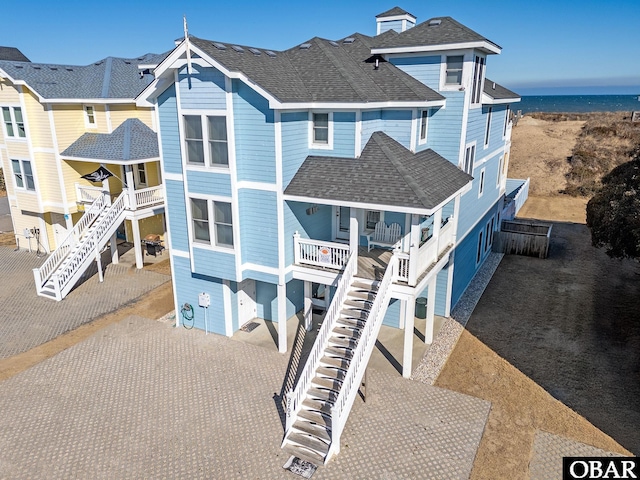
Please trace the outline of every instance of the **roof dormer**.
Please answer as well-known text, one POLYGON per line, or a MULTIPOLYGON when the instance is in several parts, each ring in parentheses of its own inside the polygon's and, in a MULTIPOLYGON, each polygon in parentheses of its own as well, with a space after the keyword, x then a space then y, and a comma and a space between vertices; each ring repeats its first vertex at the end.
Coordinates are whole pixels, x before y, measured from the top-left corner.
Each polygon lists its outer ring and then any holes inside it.
POLYGON ((377 36, 390 30, 393 30, 399 33, 403 32, 415 26, 417 18, 408 12, 398 7, 395 7, 387 11, 376 16, 377 28, 377 36))

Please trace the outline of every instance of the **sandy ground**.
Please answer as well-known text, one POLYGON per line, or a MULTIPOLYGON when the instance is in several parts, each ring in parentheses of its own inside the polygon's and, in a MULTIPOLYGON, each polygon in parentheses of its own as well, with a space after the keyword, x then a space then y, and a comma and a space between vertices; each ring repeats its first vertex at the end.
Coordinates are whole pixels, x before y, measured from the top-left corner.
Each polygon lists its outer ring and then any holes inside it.
POLYGON ((630 451, 588 421, 585 416, 637 453, 640 448, 636 426, 640 423, 637 399, 639 395, 638 362, 640 339, 637 324, 637 313, 640 309, 640 287, 637 280, 638 264, 609 259, 604 253, 591 247, 588 229, 584 224, 587 199, 560 195, 558 191, 565 187, 566 162, 583 122, 547 122, 524 117, 513 130, 509 176, 513 178, 531 178, 530 198, 520 212, 519 217, 557 222, 548 260, 514 256, 505 257, 471 317, 468 324, 437 381, 436 385, 492 401, 492 408, 471 475, 475 479, 529 479, 528 465, 536 429, 561 435, 606 450, 629 455, 630 451), (630 382, 621 394, 620 387, 630 382))

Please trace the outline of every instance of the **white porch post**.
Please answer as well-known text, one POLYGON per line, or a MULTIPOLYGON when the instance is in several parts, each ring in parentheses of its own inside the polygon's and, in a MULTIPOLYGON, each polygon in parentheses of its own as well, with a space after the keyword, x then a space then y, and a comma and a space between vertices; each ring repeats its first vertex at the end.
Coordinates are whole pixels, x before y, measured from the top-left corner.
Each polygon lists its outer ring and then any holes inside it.
POLYGON ((408 284, 415 287, 418 275, 418 255, 420 243, 420 218, 417 214, 412 214, 411 220, 410 243, 409 256, 410 254, 408 284))
POLYGON ((106 195, 106 205, 111 205, 111 197, 110 192, 109 181, 110 180, 106 179, 102 181, 102 190, 106 195))
POLYGON ((433 341, 434 319, 435 313, 436 289, 436 284, 437 276, 434 276, 428 285, 427 300, 426 316, 425 337, 425 344, 431 344, 433 341))
POLYGON ((139 221, 136 219, 131 220, 133 233, 134 249, 135 253, 136 267, 138 269, 143 269, 143 254, 142 250, 140 230, 139 225, 139 221))
POLYGON ((313 313, 312 294, 312 282, 304 281, 304 317, 305 327, 306 331, 311 331, 313 326, 312 317, 313 313))
POLYGON ((435 240, 438 236, 441 228, 442 220, 442 209, 438 209, 434 214, 433 221, 433 237, 435 240))
POLYGON ((119 262, 119 256, 117 246, 117 232, 114 232, 111 237, 110 242, 111 260, 112 264, 118 264, 119 262))
MULTIPOLYGON (((349 231, 350 239, 349 243, 350 247, 350 251, 356 255, 358 255, 359 235, 357 213, 360 210, 352 207, 350 210, 350 218, 349 231)), ((354 273, 354 275, 357 275, 357 261, 356 266, 354 273)))
POLYGON ((415 314, 415 296, 412 295, 409 299, 402 302, 405 303, 404 340, 403 358, 402 367, 402 374, 404 378, 410 378, 412 371, 412 364, 413 346, 415 314))
POLYGON ((277 301, 278 311, 277 315, 278 319, 278 349, 280 353, 287 353, 287 324, 286 301, 286 284, 278 284, 277 289, 277 301))
POLYGON ((135 189, 135 183, 133 171, 133 167, 130 165, 124 165, 125 171, 126 187, 129 198, 129 208, 132 210, 136 210, 137 206, 136 204, 135 189))

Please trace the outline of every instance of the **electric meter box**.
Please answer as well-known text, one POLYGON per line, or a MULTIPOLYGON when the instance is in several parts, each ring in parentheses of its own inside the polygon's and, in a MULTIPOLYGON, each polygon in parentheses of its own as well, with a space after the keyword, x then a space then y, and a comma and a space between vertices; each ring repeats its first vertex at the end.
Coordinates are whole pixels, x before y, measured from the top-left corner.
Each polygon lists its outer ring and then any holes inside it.
POLYGON ((198 299, 198 303, 200 307, 205 307, 205 308, 210 306, 210 295, 207 293, 202 292, 204 293, 200 293, 198 299))

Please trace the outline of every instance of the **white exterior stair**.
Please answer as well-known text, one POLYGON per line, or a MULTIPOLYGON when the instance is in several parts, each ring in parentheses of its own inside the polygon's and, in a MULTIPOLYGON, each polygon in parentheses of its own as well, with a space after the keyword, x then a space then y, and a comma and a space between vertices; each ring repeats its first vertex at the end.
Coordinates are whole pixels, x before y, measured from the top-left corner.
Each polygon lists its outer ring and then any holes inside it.
POLYGON ((287 425, 282 447, 286 452, 317 465, 328 462, 331 457, 339 452, 341 433, 360 385, 390 298, 390 285, 397 269, 397 259, 393 258, 382 280, 378 283, 353 277, 357 255, 352 254, 341 279, 296 388, 287 394, 287 425))

